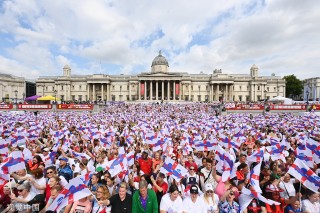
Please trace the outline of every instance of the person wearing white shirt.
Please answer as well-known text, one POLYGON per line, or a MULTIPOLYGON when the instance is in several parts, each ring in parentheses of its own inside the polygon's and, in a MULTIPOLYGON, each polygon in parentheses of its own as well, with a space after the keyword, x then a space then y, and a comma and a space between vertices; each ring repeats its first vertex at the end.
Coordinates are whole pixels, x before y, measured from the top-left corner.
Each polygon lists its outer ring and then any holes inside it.
POLYGON ((190 189, 190 192, 191 196, 186 198, 185 199, 183 202, 183 213, 195 213, 193 212, 202 213, 207 213, 206 205, 201 197, 199 197, 199 190, 197 185, 192 185, 190 189))
POLYGON ((162 198, 160 204, 160 213, 182 213, 183 207, 182 203, 182 199, 180 196, 178 188, 176 185, 171 185, 169 188, 169 193, 165 194, 162 198))
POLYGON ((280 191, 280 196, 285 199, 289 199, 289 198, 294 196, 296 195, 296 191, 293 184, 296 182, 295 179, 291 179, 289 174, 287 172, 284 177, 283 179, 284 180, 279 183, 279 187, 284 190, 281 193, 280 191))
POLYGON ((302 203, 302 208, 303 212, 307 213, 311 213, 320 212, 320 206, 319 193, 318 193, 311 191, 308 194, 307 192, 307 197, 308 199, 303 200, 302 203))
POLYGON ((217 194, 214 193, 213 188, 211 184, 206 184, 205 187, 205 193, 200 197, 203 199, 207 209, 208 213, 218 213, 219 211, 218 206, 219 202, 219 198, 217 194))

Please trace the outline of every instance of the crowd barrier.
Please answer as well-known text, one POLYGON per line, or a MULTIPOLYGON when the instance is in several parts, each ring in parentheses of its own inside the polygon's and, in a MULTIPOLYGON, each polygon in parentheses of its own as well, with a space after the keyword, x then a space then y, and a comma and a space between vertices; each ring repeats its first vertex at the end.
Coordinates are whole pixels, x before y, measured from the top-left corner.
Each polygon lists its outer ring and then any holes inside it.
MULTIPOLYGON (((259 104, 241 104, 239 105, 231 106, 227 106, 226 109, 229 110, 264 110, 265 108, 271 111, 275 110, 306 110, 306 106, 307 107, 304 103, 304 105, 266 105, 266 106, 259 104)), ((308 105, 308 108, 315 106, 315 107, 316 110, 320 110, 320 104, 318 105, 308 105)))

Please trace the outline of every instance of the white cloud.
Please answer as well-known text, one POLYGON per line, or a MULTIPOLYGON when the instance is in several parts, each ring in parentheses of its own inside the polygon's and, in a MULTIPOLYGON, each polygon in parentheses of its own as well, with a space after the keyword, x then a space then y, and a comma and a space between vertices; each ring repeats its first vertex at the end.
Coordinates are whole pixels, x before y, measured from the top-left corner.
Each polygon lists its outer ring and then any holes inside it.
POLYGON ((163 50, 164 56, 168 59, 171 72, 180 71, 192 73, 206 72, 210 74, 214 68, 221 68, 224 72, 233 73, 249 73, 250 68, 253 63, 257 64, 262 75, 269 75, 273 73, 280 75, 294 74, 301 78, 317 76, 320 65, 318 61, 320 41, 319 12, 320 6, 316 0, 310 0, 302 2, 298 0, 267 0, 263 1, 249 0, 234 1, 228 0, 223 2, 216 0, 164 1, 134 0, 130 1, 122 0, 113 1, 95 0, 55 0, 32 1, 9 0, 0 2, 0 38, 4 43, 0 44, 1 72, 5 72, 14 66, 22 76, 30 77, 30 72, 35 79, 39 75, 61 75, 63 66, 68 63, 75 74, 91 74, 96 72, 99 61, 103 66, 115 68, 106 72, 129 74, 135 72, 138 66, 141 72, 150 70, 150 65, 159 50, 163 50))

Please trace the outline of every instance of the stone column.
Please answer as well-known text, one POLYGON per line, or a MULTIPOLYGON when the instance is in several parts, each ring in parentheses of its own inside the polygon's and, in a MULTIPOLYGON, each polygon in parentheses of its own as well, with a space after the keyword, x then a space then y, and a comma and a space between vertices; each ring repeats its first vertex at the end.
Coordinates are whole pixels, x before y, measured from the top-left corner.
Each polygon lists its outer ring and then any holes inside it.
POLYGON ((141 83, 139 80, 138 87, 138 100, 141 100, 141 83))
POLYGON ((92 100, 95 101, 96 99, 95 85, 94 83, 93 86, 93 96, 92 100))
POLYGON ((129 101, 131 101, 132 100, 131 95, 131 86, 129 81, 129 101))
POLYGON ((156 101, 158 101, 158 81, 156 81, 156 101))
POLYGON ((189 82, 188 87, 188 94, 189 92, 188 97, 189 97, 188 100, 191 101, 191 84, 189 82))
POLYGON ((168 85, 167 92, 167 97, 168 95, 167 100, 170 100, 170 81, 168 81, 167 84, 168 85))
POLYGON ((144 99, 146 102, 147 96, 147 81, 144 81, 144 99))
POLYGON ((164 100, 164 81, 162 81, 162 100, 164 100))
POLYGON ((179 101, 183 100, 181 99, 182 95, 182 85, 180 80, 179 83, 179 101))
POLYGON ((229 101, 229 97, 228 88, 228 84, 226 84, 225 87, 225 100, 228 101, 229 101))
POLYGON ((211 101, 214 101, 213 96, 214 92, 214 88, 212 83, 211 86, 211 101))
POLYGON ((251 84, 251 100, 249 101, 254 101, 254 86, 255 85, 251 84))
POLYGON ((216 87, 216 101, 219 101, 219 84, 217 84, 216 87))
POLYGON ((111 95, 111 90, 110 89, 111 85, 109 84, 107 84, 107 101, 110 101, 111 97, 110 99, 111 95))
POLYGON ((176 83, 177 82, 173 81, 173 100, 175 101, 176 100, 176 96, 175 91, 176 93, 175 86, 176 88, 176 83))
POLYGON ((101 99, 104 103, 104 85, 102 82, 101 87, 101 99))
POLYGON ((153 95, 152 91, 153 87, 152 89, 152 83, 154 82, 150 81, 150 100, 152 100, 152 95, 153 95))
POLYGON ((233 97, 232 90, 233 86, 231 83, 229 87, 229 92, 230 100, 233 101, 233 97))
MULTIPOLYGON (((88 85, 87 90, 87 100, 86 101, 90 99, 90 83, 88 83, 87 87, 88 85)), ((59 91, 59 89, 56 90, 59 91)))

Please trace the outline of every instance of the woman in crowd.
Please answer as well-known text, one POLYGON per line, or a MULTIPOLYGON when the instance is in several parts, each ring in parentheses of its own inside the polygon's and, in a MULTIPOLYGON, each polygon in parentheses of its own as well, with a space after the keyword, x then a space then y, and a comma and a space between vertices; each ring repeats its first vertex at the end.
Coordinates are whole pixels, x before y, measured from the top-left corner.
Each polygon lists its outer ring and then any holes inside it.
POLYGON ((100 182, 100 175, 97 173, 96 173, 92 175, 91 178, 89 185, 89 188, 94 195, 96 194, 96 191, 98 187, 99 186, 103 185, 100 182))
POLYGON ((294 180, 296 179, 291 179, 289 174, 287 172, 281 179, 280 184, 279 182, 279 187, 284 191, 279 193, 282 198, 288 199, 296 195, 296 191, 293 184, 298 181, 294 180))
POLYGON ((221 197, 219 204, 220 213, 236 213, 238 212, 240 208, 239 204, 235 201, 234 202, 235 196, 234 190, 230 189, 225 192, 224 193, 221 197))
POLYGON ((95 198, 92 198, 91 200, 93 199, 93 204, 92 213, 98 213, 104 210, 104 208, 106 212, 110 212, 111 208, 112 207, 100 206, 98 202, 101 201, 103 201, 109 199, 111 197, 108 189, 107 186, 102 185, 97 187, 96 194, 95 198))
POLYGON ((111 196, 117 193, 116 189, 117 189, 116 185, 115 184, 115 179, 112 177, 108 177, 106 181, 107 181, 107 184, 106 185, 109 191, 111 196))
POLYGON ((203 199, 207 209, 209 213, 219 213, 219 209, 218 206, 219 202, 219 198, 218 195, 215 194, 213 188, 211 184, 206 184, 205 187, 205 192, 202 196, 203 199))
POLYGON ((27 166, 29 170, 29 171, 33 172, 32 171, 36 169, 42 164, 44 165, 44 163, 42 159, 39 155, 35 155, 32 160, 29 160, 27 166))
POLYGON ((320 212, 319 194, 320 193, 318 193, 308 190, 306 194, 307 199, 303 200, 302 203, 302 208, 304 212, 309 213, 320 212))
POLYGON ((32 177, 29 177, 28 179, 32 186, 30 191, 36 194, 44 194, 46 187, 46 180, 43 176, 43 172, 42 169, 38 168, 32 171, 32 177))
POLYGON ((164 195, 161 200, 160 207, 160 213, 175 212, 181 212, 182 210, 182 199, 180 196, 179 190, 178 189, 176 185, 171 185, 167 194, 164 195))

